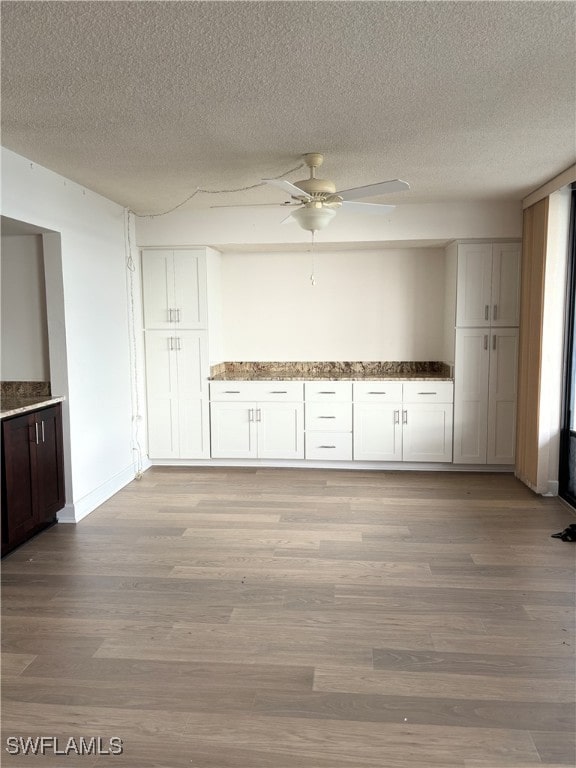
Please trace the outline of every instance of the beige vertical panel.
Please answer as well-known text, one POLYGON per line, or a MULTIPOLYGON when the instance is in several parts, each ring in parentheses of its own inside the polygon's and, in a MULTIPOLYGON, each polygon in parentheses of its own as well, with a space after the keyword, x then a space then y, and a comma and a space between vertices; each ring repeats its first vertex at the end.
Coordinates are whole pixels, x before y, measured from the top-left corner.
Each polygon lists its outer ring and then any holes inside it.
POLYGON ((534 489, 537 485, 539 424, 539 407, 544 297, 544 285, 548 216, 548 197, 523 210, 523 235, 520 322, 518 395, 518 420, 516 454, 516 475, 534 489))

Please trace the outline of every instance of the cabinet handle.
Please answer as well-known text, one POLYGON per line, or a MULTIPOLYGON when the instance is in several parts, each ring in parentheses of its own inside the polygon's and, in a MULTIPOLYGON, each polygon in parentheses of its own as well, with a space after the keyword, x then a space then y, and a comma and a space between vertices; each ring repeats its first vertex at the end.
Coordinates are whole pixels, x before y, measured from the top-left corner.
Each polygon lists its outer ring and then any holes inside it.
POLYGON ((256 409, 256 420, 257 422, 261 422, 261 409, 257 408, 259 409, 256 409))
POLYGON ((489 305, 485 305, 485 320, 488 321, 489 319, 489 305))
POLYGON ((249 422, 253 422, 254 420, 254 409, 248 409, 248 418, 249 422))
POLYGON ((281 390, 277 391, 270 391, 270 394, 287 394, 287 391, 285 390, 281 390))
POLYGON ((494 304, 493 311, 493 320, 495 321, 497 320, 498 310, 498 305, 496 304, 494 304))
POLYGON ((334 391, 319 391, 318 394, 336 394, 336 392, 334 391))
POLYGON ((419 392, 416 394, 421 395, 435 395, 438 393, 436 392, 431 392, 428 391, 424 392, 419 392))
POLYGON ((35 442, 37 446, 39 443, 39 437, 38 424, 39 423, 35 422, 35 442))
POLYGON ((382 395, 386 394, 386 391, 370 391, 366 394, 373 395, 382 395))
POLYGON ((337 417, 332 415, 331 416, 327 416, 321 415, 317 417, 320 419, 334 419, 337 417))
POLYGON ((497 347, 497 338, 496 334, 493 334, 492 349, 495 351, 497 347))
POLYGON ((176 322, 180 323, 181 321, 181 311, 180 309, 176 309, 176 322))
POLYGON ((224 393, 227 394, 238 394, 241 392, 238 390, 225 390, 224 393))
POLYGON ((42 443, 45 443, 45 435, 44 420, 42 420, 41 423, 41 427, 42 443))
POLYGON ((168 310, 168 322, 173 322, 173 317, 172 315, 173 311, 170 307, 168 310))
POLYGON ((177 351, 181 351, 181 339, 180 337, 176 337, 176 349, 177 351))
POLYGON ((488 348, 488 336, 486 333, 483 338, 484 338, 484 350, 487 350, 488 348))
POLYGON ((399 424, 400 422, 400 412, 399 410, 395 410, 393 413, 394 417, 394 424, 399 424))
POLYGON ((404 410, 402 411, 403 415, 402 422, 403 424, 407 424, 408 422, 408 415, 407 410, 404 410))
POLYGON ((319 448, 326 449, 333 449, 337 447, 334 445, 320 445, 319 448))

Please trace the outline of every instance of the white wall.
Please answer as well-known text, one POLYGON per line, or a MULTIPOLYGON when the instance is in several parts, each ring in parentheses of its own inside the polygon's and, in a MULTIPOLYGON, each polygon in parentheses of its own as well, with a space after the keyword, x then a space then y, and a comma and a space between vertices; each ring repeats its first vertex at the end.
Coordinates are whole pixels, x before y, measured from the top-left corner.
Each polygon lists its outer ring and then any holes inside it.
MULTIPOLYGON (((520 238, 522 234, 522 209, 520 203, 475 201, 427 204, 401 204, 388 216, 338 214, 326 229, 316 234, 318 243, 337 243, 441 239, 445 241, 470 238, 520 238)), ((286 214, 280 207, 215 209, 198 209, 187 205, 170 214, 153 218, 146 217, 138 218, 136 223, 137 241, 140 246, 171 245, 206 245, 255 244, 310 243, 310 234, 295 224, 279 224, 286 214)), ((212 196, 210 203, 223 202, 212 196)))
POLYGON ((393 250, 331 252, 311 253, 225 253, 222 258, 224 360, 441 360, 443 352, 444 255, 442 249, 397 249, 393 250), (314 264, 315 285, 311 285, 312 260, 314 264))
POLYGON ((53 389, 53 394, 66 396, 65 426, 69 449, 66 471, 68 483, 66 516, 80 519, 134 476, 131 443, 131 394, 124 233, 124 213, 121 207, 10 151, 2 150, 2 213, 9 217, 60 233, 60 253, 45 259, 48 316, 54 318, 49 326, 50 342, 59 352, 58 371, 51 370, 53 384, 57 380, 60 391, 53 389))
POLYGON ((4 381, 50 381, 48 349, 48 335, 42 240, 40 235, 1 237, 1 351, 0 378, 4 381))

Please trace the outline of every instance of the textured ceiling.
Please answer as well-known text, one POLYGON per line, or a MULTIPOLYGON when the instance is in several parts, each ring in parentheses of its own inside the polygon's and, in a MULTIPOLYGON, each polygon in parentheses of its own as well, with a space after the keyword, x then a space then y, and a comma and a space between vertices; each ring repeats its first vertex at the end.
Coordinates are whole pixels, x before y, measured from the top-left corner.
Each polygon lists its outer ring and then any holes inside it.
MULTIPOLYGON (((296 166, 303 152, 324 151, 326 160, 320 174, 333 180, 340 189, 397 177, 410 181, 411 191, 375 201, 408 202, 478 199, 518 199, 575 162, 575 4, 571 2, 356 2, 349 0, 338 2, 19 2, 2 2, 2 145, 139 212, 159 212, 178 204, 198 187, 216 189, 242 187, 296 166)), ((222 196, 197 195, 188 205, 194 207, 222 203, 282 200, 282 193, 269 187, 222 196)), ((302 170, 288 175, 293 181, 307 176, 302 170)))

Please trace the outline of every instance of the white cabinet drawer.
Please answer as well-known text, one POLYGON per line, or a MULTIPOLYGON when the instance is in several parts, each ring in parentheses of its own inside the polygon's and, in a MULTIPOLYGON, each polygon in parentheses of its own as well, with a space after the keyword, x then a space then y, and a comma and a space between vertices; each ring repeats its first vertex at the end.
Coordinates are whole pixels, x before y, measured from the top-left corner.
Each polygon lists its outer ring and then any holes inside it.
POLYGON ((330 402, 325 403, 319 402, 307 402, 305 406, 305 428, 309 431, 328 431, 347 432, 352 430, 352 403, 330 402))
POLYGON ((426 380, 422 381, 413 381, 404 383, 403 399, 405 403, 449 403, 453 402, 453 383, 449 381, 443 381, 426 380))
POLYGON ((390 381, 382 380, 380 381, 363 381, 354 383, 354 401, 363 403, 374 402, 402 402, 402 381, 390 381))
POLYGON ((352 397, 352 381, 336 381, 324 380, 324 381, 305 382, 305 397, 307 401, 329 402, 346 401, 351 401, 352 397))
POLYGON ((210 397, 212 401, 231 402, 255 401, 264 402, 297 402, 303 400, 303 382, 291 381, 265 380, 267 381, 210 381, 210 397))
POLYGON ((352 458, 352 433, 319 432, 307 432, 305 440, 305 458, 316 460, 345 460, 350 461, 352 458))

